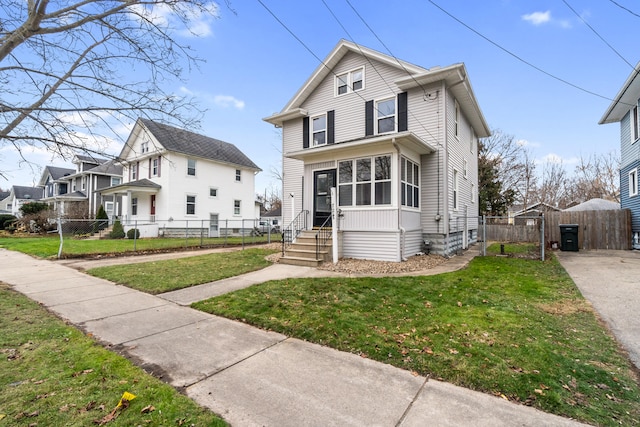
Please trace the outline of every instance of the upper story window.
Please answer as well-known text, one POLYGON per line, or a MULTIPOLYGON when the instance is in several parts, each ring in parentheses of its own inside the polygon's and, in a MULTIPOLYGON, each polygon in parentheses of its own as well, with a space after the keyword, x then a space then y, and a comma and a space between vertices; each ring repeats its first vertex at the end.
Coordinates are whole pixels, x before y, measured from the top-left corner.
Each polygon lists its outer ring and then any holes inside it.
POLYGON ((218 188, 210 187, 210 197, 215 198, 217 197, 218 188))
POLYGON ((637 105, 632 108, 630 115, 631 114, 630 120, 631 128, 631 142, 634 143, 639 137, 639 129, 640 121, 638 116, 639 112, 638 110, 638 106, 637 105))
POLYGON ((396 101, 395 97, 390 99, 383 100, 378 102, 377 100, 375 110, 376 114, 377 132, 378 134, 390 132, 394 132, 396 128, 395 124, 396 122, 396 101))
POLYGON ((191 176, 195 176, 196 174, 196 160, 194 159, 188 159, 187 162, 187 175, 191 176))
POLYGON ((319 145, 323 145, 327 143, 326 136, 327 124, 326 115, 322 115, 317 117, 312 118, 312 137, 313 145, 315 146, 319 145))
POLYGON ((158 176, 159 168, 159 160, 158 158, 154 158, 151 162, 151 175, 154 176, 158 176))
POLYGON ((113 186, 121 184, 121 178, 119 177, 111 177, 111 184, 109 185, 113 186))
POLYGON ((145 153, 149 152, 149 142, 147 141, 141 143, 141 153, 145 153))
POLYGON ((364 68, 359 68, 336 76, 336 95, 338 96, 363 89, 364 87, 364 68))
POLYGON ((629 197, 636 196, 638 195, 638 169, 634 169, 630 171, 628 176, 629 180, 629 197))
POLYGON ((460 109, 457 100, 455 102, 455 108, 454 127, 454 134, 457 138, 459 136, 459 132, 460 114, 460 109))
POLYGON ((235 181, 237 182, 241 182, 241 171, 240 169, 236 169, 235 172, 235 181))
POLYGON ((130 171, 131 181, 134 181, 138 179, 138 168, 139 164, 137 163, 130 165, 130 171))

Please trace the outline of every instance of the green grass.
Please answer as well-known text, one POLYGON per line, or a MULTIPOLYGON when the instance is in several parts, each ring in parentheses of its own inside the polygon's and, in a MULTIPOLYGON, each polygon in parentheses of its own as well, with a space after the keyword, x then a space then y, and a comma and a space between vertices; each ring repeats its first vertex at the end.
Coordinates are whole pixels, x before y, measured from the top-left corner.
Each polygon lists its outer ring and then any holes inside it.
POLYGON ((203 255, 179 259, 95 268, 87 271, 89 274, 148 293, 157 294, 226 278, 261 269, 272 264, 264 258, 275 251, 265 249, 254 248, 238 251, 203 255))
POLYGON ((124 392, 133 393, 136 397, 109 426, 225 426, 225 422, 209 411, 200 407, 168 385, 147 374, 124 358, 106 350, 89 337, 50 314, 36 303, 10 289, 7 285, 0 283, 0 404, 0 426, 90 426, 107 416, 118 403, 124 392), (142 409, 150 405, 156 409, 151 412, 142 414, 142 409))
MULTIPOLYGON (((206 238, 202 239, 198 238, 181 239, 177 238, 152 238, 135 240, 135 249, 133 240, 125 239, 84 240, 64 237, 62 257, 72 257, 119 254, 134 252, 151 251, 178 250, 186 248, 234 246, 242 244, 242 237, 214 238, 206 238)), ((57 257, 60 243, 57 234, 46 237, 0 237, 0 248, 17 251, 42 258, 50 258, 57 257)), ((248 236, 244 238, 244 244, 252 244, 267 243, 269 237, 268 236, 254 237, 248 236)), ((271 235, 271 242, 278 242, 279 235, 271 235)))
POLYGON ((547 261, 486 257, 474 259, 466 270, 430 277, 295 279, 269 282, 192 305, 200 310, 244 321, 260 327, 353 353, 425 375, 536 407, 545 411, 599 425, 633 425, 640 419, 640 391, 629 361, 618 349, 616 342, 599 323, 591 307, 582 297, 570 278, 554 257, 547 261))

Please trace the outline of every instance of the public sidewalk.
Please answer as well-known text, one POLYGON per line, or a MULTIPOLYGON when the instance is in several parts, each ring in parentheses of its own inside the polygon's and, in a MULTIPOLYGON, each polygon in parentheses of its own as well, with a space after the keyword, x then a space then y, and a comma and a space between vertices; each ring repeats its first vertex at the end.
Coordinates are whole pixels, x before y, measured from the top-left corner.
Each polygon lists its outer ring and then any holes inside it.
MULTIPOLYGON (((128 356, 142 367, 155 373, 202 405, 219 414, 234 426, 461 426, 576 426, 582 424, 491 396, 422 377, 388 365, 256 328, 237 322, 200 312, 158 296, 153 296, 89 276, 59 263, 35 259, 21 253, 0 249, 0 279, 63 318, 128 356)), ((279 269, 270 269, 271 278, 304 277, 303 271, 281 265, 279 269)))

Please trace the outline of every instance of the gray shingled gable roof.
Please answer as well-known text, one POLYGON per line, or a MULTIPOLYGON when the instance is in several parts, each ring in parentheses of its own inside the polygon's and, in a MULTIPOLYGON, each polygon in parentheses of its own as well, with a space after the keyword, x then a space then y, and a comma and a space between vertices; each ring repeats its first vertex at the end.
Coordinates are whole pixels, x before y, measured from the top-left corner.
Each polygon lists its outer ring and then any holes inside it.
POLYGON ((57 180, 66 177, 64 176, 72 175, 76 173, 75 169, 66 168, 51 166, 46 166, 44 170, 48 171, 51 176, 53 180, 57 180))
POLYGON ((262 170, 233 144, 164 124, 158 123, 148 119, 139 118, 144 125, 155 137, 166 150, 177 152, 192 156, 204 158, 257 170, 262 170))
POLYGON ((599 210, 615 210, 620 209, 620 203, 615 202, 598 198, 594 198, 589 200, 575 206, 566 209, 563 211, 576 211, 599 210))
POLYGON ((17 186, 13 186, 12 189, 13 189, 14 197, 17 199, 23 199, 40 200, 42 196, 42 189, 37 187, 17 186))
POLYGON ((90 163, 95 164, 102 164, 108 161, 108 159, 101 158, 93 156, 77 154, 76 153, 75 158, 78 160, 82 162, 90 163))
POLYGON ((111 161, 106 161, 98 166, 97 166, 84 172, 98 173, 114 175, 122 175, 123 169, 122 165, 118 164, 115 160, 109 160, 111 161))

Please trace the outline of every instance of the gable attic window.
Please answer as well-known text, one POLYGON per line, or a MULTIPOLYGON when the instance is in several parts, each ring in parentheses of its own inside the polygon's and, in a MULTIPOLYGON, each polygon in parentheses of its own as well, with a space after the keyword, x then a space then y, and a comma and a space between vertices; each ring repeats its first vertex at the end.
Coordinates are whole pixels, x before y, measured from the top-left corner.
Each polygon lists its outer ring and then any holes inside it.
POLYGON ((235 181, 237 182, 241 182, 241 171, 240 169, 236 169, 235 172, 235 181))
POLYGON ((364 89, 364 68, 362 67, 336 76, 336 96, 344 95, 345 94, 358 91, 364 89))
POLYGON ((149 152, 149 142, 146 141, 141 143, 141 153, 145 153, 149 152))
POLYGON ((196 174, 196 160, 194 159, 188 159, 187 162, 187 175, 190 176, 195 176, 196 174))

